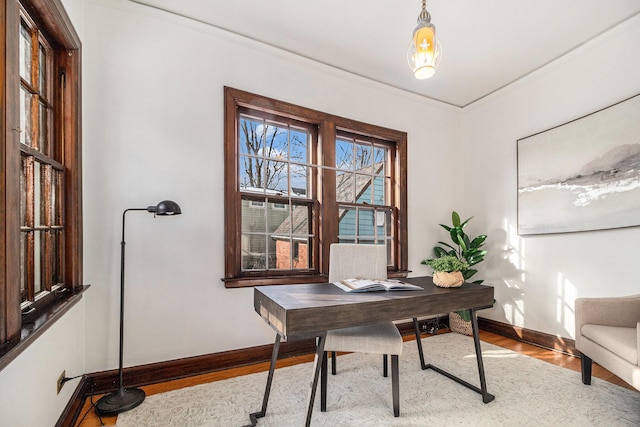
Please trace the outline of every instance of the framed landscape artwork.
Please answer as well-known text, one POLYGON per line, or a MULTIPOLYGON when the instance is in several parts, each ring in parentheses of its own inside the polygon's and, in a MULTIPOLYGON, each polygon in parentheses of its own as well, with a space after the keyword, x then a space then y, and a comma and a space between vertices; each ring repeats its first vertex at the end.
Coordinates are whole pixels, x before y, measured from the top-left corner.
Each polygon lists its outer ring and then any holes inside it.
POLYGON ((525 235, 572 232, 626 227, 640 225, 640 94, 586 116, 517 141, 518 183, 518 234, 525 235))

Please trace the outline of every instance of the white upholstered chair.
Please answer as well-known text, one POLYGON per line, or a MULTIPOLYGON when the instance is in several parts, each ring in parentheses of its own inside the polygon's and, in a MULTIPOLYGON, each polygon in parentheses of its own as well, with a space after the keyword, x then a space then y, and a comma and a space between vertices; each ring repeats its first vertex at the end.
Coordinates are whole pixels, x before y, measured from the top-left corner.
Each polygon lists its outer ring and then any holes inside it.
POLYGON ((581 360, 582 382, 587 385, 591 385, 592 360, 619 377, 640 391, 640 294, 624 297, 592 298, 577 298, 575 304, 575 346, 581 353, 581 360))
MULTIPOLYGON (((391 354, 391 373, 393 406, 394 416, 399 416, 399 378, 398 357, 402 353, 403 343, 402 337, 397 328, 392 322, 383 322, 328 331, 326 336, 321 375, 321 411, 326 411, 327 377, 327 352, 331 351, 333 372, 335 375, 335 352, 348 352, 380 354, 384 355, 384 376, 386 376, 386 356, 391 354)), ((329 282, 353 278, 387 279, 387 259, 385 246, 381 245, 353 244, 332 244, 330 250, 329 273, 329 282)))

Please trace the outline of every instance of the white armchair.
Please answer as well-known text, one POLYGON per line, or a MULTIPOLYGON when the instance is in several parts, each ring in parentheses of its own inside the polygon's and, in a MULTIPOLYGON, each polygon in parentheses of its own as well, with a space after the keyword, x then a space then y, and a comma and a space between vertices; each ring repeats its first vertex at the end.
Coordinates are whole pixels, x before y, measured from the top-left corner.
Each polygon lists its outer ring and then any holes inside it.
POLYGON ((581 352, 582 383, 590 385, 591 381, 592 361, 597 363, 640 391, 640 294, 624 297, 594 298, 577 298, 575 305, 576 320, 575 341, 576 348, 581 352))

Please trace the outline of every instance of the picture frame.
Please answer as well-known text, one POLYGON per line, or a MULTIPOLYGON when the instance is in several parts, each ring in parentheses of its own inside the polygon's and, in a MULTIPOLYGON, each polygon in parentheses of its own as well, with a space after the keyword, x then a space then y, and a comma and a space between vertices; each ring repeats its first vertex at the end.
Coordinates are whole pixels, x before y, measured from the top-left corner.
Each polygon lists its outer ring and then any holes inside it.
POLYGON ((529 235, 574 232, 640 226, 640 93, 590 114, 538 133, 517 140, 518 195, 517 199, 518 235, 529 235))

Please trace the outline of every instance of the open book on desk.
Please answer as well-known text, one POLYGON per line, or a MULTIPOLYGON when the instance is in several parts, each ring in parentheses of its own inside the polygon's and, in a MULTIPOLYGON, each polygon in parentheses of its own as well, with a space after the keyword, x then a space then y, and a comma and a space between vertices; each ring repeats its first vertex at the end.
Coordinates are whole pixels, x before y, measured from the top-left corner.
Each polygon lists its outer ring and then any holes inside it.
POLYGON ((366 279, 358 278, 356 279, 347 279, 340 281, 333 282, 333 284, 346 292, 359 292, 382 291, 411 290, 423 290, 423 288, 419 286, 392 279, 384 280, 366 279))

